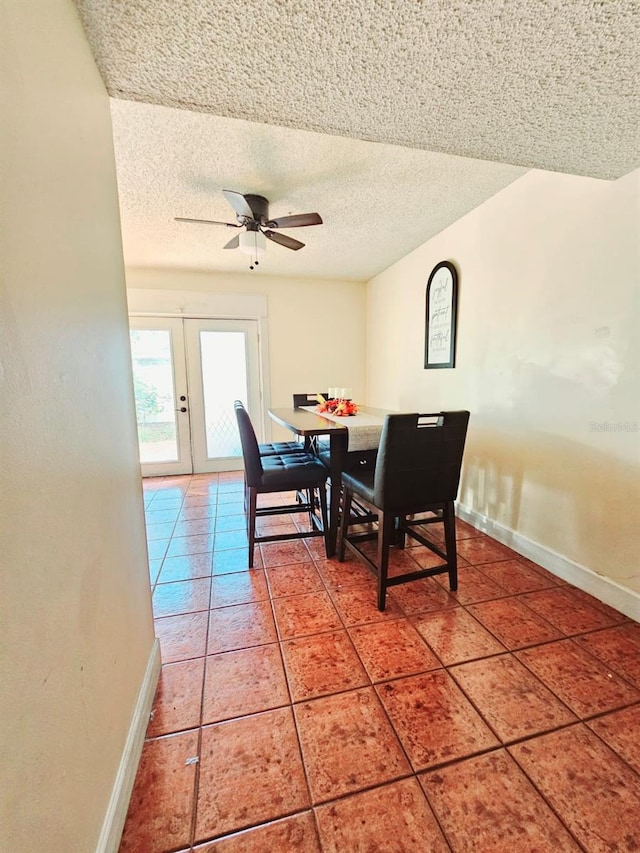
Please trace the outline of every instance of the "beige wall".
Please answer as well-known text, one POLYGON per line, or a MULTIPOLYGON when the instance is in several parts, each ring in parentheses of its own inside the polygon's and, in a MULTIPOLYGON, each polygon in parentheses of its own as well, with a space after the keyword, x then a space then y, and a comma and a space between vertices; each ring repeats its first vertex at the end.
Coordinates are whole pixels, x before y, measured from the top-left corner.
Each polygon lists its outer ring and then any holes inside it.
POLYGON ((129 359, 125 294, 108 100, 72 5, 68 0, 13 0, 2 5, 2 174, 2 373, 2 447, 0 643, 0 790, 0 849, 10 851, 46 849, 48 853, 95 850, 153 642, 150 598, 129 359))
MULTIPOLYGON (((355 399, 364 400, 366 395, 365 377, 366 287, 364 283, 311 279, 286 279, 268 275, 208 273, 172 270, 127 269, 127 287, 166 290, 206 291, 216 293, 257 293, 266 295, 268 307, 270 406, 289 406, 293 393, 322 391, 331 386, 352 387, 355 399)), ((276 438, 291 438, 276 426, 273 431, 276 438)))
POLYGON ((640 379, 639 292, 640 272, 640 170, 613 183, 533 170, 370 282, 368 300, 368 394, 370 404, 405 409, 469 408, 472 414, 460 500, 467 508, 576 563, 639 592, 640 510, 639 467, 640 379), (429 272, 439 260, 453 260, 460 275, 457 362, 455 370, 423 369, 425 291, 429 272), (612 431, 617 424, 628 424, 634 431, 612 431), (593 424, 609 425, 608 431, 594 431, 593 424))

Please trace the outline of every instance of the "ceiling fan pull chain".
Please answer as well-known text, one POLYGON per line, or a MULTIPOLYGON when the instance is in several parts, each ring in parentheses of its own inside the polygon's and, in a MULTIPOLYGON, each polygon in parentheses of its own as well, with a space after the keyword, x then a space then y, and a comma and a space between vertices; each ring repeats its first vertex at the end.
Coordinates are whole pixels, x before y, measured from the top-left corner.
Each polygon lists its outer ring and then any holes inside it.
POLYGON ((250 264, 249 269, 253 271, 254 267, 259 265, 258 256, 258 232, 257 230, 253 232, 254 234, 255 256, 255 260, 250 264))

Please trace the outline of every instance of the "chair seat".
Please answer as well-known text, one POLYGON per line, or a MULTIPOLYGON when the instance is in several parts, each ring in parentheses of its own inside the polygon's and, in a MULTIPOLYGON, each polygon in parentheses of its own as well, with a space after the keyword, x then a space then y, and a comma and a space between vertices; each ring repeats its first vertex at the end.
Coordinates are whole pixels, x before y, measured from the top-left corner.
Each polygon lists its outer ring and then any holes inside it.
POLYGON ((268 442, 258 444, 260 454, 262 457, 280 455, 290 453, 305 453, 303 445, 297 442, 268 442))
MULTIPOLYGON (((356 473, 343 472, 342 477, 343 486, 355 495, 375 507, 374 495, 375 469, 361 470, 356 473)), ((419 503, 413 501, 409 504, 399 501, 384 507, 385 511, 393 513, 399 516, 416 514, 431 510, 441 510, 447 501, 434 494, 433 499, 426 499, 419 503)))
POLYGON ((358 472, 358 476, 344 471, 342 477, 343 486, 351 490, 372 504, 374 501, 374 484, 375 470, 364 470, 366 471, 358 472))
POLYGON ((328 472, 324 465, 310 454, 294 454, 262 457, 262 472, 261 490, 271 490, 275 491, 314 487, 326 483, 328 472))

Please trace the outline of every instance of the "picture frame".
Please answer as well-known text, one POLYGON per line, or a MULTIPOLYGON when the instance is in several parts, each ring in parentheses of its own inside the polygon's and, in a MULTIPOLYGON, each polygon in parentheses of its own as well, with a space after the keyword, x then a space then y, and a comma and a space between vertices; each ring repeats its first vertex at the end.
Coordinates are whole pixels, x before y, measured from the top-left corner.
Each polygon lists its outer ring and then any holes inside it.
POLYGON ((458 275, 455 267, 450 261, 441 261, 431 270, 426 289, 426 307, 424 369, 455 368, 458 284, 458 275))

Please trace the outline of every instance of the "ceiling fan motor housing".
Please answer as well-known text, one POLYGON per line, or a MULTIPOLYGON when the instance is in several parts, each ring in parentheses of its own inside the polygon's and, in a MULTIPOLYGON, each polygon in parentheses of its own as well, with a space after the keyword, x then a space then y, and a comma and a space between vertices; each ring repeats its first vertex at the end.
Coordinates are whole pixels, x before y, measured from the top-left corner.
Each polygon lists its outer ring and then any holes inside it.
MULTIPOLYGON (((269 217, 269 205, 268 201, 264 196, 248 194, 244 196, 253 214, 255 220, 261 224, 267 224, 269 217)), ((247 223, 247 227, 249 227, 251 223, 247 223)))

